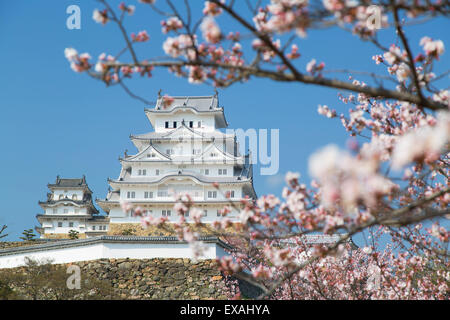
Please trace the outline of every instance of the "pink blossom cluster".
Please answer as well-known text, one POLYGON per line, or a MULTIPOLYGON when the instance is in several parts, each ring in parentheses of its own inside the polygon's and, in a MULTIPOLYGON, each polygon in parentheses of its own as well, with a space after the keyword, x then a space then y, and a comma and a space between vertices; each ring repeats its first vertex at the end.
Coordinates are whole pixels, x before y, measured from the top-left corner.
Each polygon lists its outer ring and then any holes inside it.
POLYGON ((349 153, 342 151, 336 146, 331 145, 324 148, 311 156, 309 160, 309 169, 312 176, 317 179, 320 185, 321 193, 321 203, 327 208, 342 208, 347 215, 356 214, 358 206, 363 205, 367 208, 374 210, 380 205, 380 200, 398 189, 398 186, 378 172, 379 164, 376 158, 372 157, 371 153, 361 153, 359 157, 353 157, 349 153))
MULTIPOLYGON (((203 10, 203 14, 206 16, 217 16, 221 14, 222 12, 222 10, 217 4, 210 1, 205 1, 204 9, 203 10)), ((225 3, 225 1, 223 0, 220 2, 225 3)))
POLYGON ((149 40, 150 39, 148 34, 146 30, 144 30, 137 33, 139 34, 135 35, 133 32, 131 35, 132 40, 135 42, 145 42, 149 40))
POLYGON ((325 65, 324 61, 319 64, 317 64, 316 59, 312 59, 306 66, 306 71, 311 74, 314 75, 318 75, 322 74, 320 72, 324 69, 325 65))
MULTIPOLYGON (((276 55, 276 53, 263 41, 259 39, 254 39, 252 43, 252 48, 261 53, 264 61, 268 62, 273 59, 276 55)), ((272 40, 272 43, 274 47, 278 49, 281 47, 281 43, 280 39, 276 39, 278 40, 272 40)))
POLYGON ((109 19, 107 12, 107 9, 105 9, 101 11, 97 9, 96 8, 93 12, 93 16, 92 17, 95 22, 100 23, 104 25, 105 24, 109 21, 110 17, 109 19))
POLYGON ((92 58, 91 57, 88 53, 78 54, 78 53, 75 49, 71 48, 66 48, 64 52, 66 58, 70 63, 70 68, 76 72, 82 72, 91 69, 91 65, 88 60, 92 58))
POLYGON ((442 152, 449 150, 450 136, 450 112, 439 112, 436 119, 432 118, 428 121, 424 121, 424 125, 407 132, 398 138, 393 151, 392 160, 393 167, 399 169, 414 161, 429 163, 430 164, 434 162, 440 158, 442 152))
POLYGON ((221 31, 218 25, 213 18, 209 17, 205 17, 201 25, 200 24, 200 28, 203 34, 203 38, 208 42, 214 44, 219 43, 222 37, 221 31))
POLYGON ((258 30, 270 33, 272 32, 283 33, 288 32, 294 29, 298 35, 303 37, 306 36, 306 29, 310 23, 307 6, 308 6, 308 0, 271 0, 271 2, 265 9, 261 9, 259 13, 253 19, 258 30))
POLYGON ((187 57, 189 59, 195 59, 195 49, 194 51, 195 37, 194 39, 190 36, 186 34, 182 34, 175 37, 168 37, 163 44, 163 48, 164 52, 174 58, 176 58, 182 55, 187 57))
POLYGON ((135 6, 133 5, 127 5, 123 2, 122 1, 119 5, 119 9, 125 12, 130 16, 134 14, 135 10, 135 6))
POLYGON ((171 106, 173 104, 174 100, 174 98, 168 95, 164 95, 162 98, 162 104, 163 108, 167 108, 171 106))
POLYGON ((171 31, 176 31, 182 28, 183 26, 182 22, 179 18, 175 16, 176 17, 170 17, 169 19, 161 21, 162 31, 165 35, 166 34, 171 31))

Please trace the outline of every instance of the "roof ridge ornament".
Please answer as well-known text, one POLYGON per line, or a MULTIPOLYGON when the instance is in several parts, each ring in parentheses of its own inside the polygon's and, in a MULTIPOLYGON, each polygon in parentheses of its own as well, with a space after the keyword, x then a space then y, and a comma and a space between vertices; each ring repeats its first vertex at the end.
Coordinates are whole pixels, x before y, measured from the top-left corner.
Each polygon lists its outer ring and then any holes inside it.
POLYGON ((217 99, 217 106, 218 104, 218 93, 217 88, 214 88, 214 95, 212 100, 211 101, 210 109, 213 109, 214 99, 217 99))

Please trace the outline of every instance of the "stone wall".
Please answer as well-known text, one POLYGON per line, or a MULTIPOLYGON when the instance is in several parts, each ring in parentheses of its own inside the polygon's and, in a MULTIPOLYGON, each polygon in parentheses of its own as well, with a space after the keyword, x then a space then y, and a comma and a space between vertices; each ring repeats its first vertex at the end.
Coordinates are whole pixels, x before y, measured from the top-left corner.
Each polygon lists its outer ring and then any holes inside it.
MULTIPOLYGON (((233 280, 229 277, 224 277, 218 269, 214 260, 202 260, 195 262, 189 259, 144 259, 140 260, 124 259, 100 259, 100 260, 72 263, 79 266, 81 270, 81 283, 87 279, 93 279, 100 280, 113 289, 117 297, 121 299, 218 299, 227 299, 226 290, 233 280)), ((26 267, 20 267, 13 270, 5 271, 0 270, 0 280, 3 272, 11 272, 15 274, 25 274, 29 272, 26 267)), ((65 265, 51 265, 50 268, 67 268, 70 264, 65 265)))
POLYGON ((82 274, 86 274, 90 277, 96 277, 101 280, 111 281, 113 287, 118 289, 119 294, 122 298, 133 299, 225 299, 225 279, 217 269, 215 260, 203 260, 195 263, 188 259, 155 259, 143 260, 111 259, 109 260, 101 260, 90 262, 78 263, 82 270, 82 274))
MULTIPOLYGON (((168 223, 163 226, 165 227, 150 226, 147 228, 143 228, 140 223, 110 223, 109 226, 108 235, 125 235, 131 232, 131 235, 142 236, 176 236, 177 234, 174 228, 172 223, 168 223)), ((207 224, 203 224, 199 225, 189 224, 193 231, 194 231, 201 235, 211 235, 214 233, 214 229, 211 225, 207 224)), ((239 224, 235 223, 234 226, 230 227, 225 230, 227 232, 232 232, 237 233, 239 229, 239 224)))
MULTIPOLYGON (((43 236, 45 239, 70 239, 70 237, 68 233, 67 234, 63 233, 56 233, 50 234, 52 233, 50 233, 43 234, 43 236)), ((79 235, 78 233, 78 239, 82 239, 86 238, 86 235, 84 233, 80 233, 79 235)))

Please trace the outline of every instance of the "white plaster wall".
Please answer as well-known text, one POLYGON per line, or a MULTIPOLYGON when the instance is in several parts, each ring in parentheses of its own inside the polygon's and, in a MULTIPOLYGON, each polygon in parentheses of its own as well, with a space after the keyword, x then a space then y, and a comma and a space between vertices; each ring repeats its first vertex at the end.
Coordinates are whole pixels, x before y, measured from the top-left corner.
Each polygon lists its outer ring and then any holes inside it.
MULTIPOLYGON (((25 256, 35 260, 44 261, 51 259, 53 264, 57 264, 93 260, 104 258, 108 259, 113 258, 117 259, 121 258, 140 259, 165 258, 192 258, 192 251, 188 244, 164 244, 142 243, 99 243, 68 248, 50 249, 43 251, 28 252, 4 256, 0 256, 0 268, 14 268, 25 264, 25 256)), ((213 259, 227 254, 221 247, 214 243, 205 243, 206 248, 205 255, 200 259, 213 259)))
MULTIPOLYGON (((119 208, 112 208, 109 214, 110 220, 110 224, 119 223, 141 223, 141 217, 135 217, 125 213, 119 208)), ((162 217, 162 210, 171 210, 171 215, 169 218, 169 222, 177 222, 179 219, 178 215, 174 212, 173 208, 173 204, 169 204, 165 206, 160 205, 156 206, 145 206, 141 205, 142 210, 152 210, 152 217, 162 217)), ((223 208, 223 205, 217 206, 210 205, 208 206, 202 206, 198 204, 195 206, 201 210, 206 209, 208 210, 208 215, 202 218, 202 222, 207 223, 212 223, 215 221, 220 221, 223 217, 217 217, 217 210, 223 208)), ((237 221, 239 219, 240 213, 233 209, 232 212, 226 216, 233 221, 237 221)), ((191 217, 186 217, 188 222, 192 222, 191 217)))
POLYGON ((83 196, 83 190, 76 189, 72 189, 68 188, 69 189, 55 190, 54 189, 53 196, 53 200, 59 200, 59 196, 62 194, 64 197, 64 199, 67 195, 67 198, 72 199, 72 195, 75 194, 77 195, 77 200, 82 200, 83 196))
POLYGON ((234 175, 233 164, 205 164, 197 163, 193 165, 187 164, 181 164, 174 161, 170 164, 160 163, 142 162, 132 163, 132 168, 131 177, 143 178, 147 177, 150 179, 156 179, 160 178, 164 175, 172 173, 176 175, 180 169, 186 174, 191 173, 195 173, 211 177, 230 177, 234 175), (228 171, 223 175, 219 175, 219 169, 225 169, 228 171), (141 170, 141 175, 138 174, 141 169, 146 169, 146 173, 147 174, 143 175, 141 170), (205 169, 209 169, 209 174, 205 175, 205 169), (159 175, 156 175, 157 168, 159 171, 159 175))
POLYGON ((175 201, 175 195, 180 194, 188 194, 192 196, 194 201, 214 200, 223 201, 228 199, 226 196, 228 192, 234 191, 234 195, 233 199, 237 200, 242 198, 242 186, 236 185, 232 185, 220 186, 219 190, 210 185, 188 185, 189 181, 183 184, 169 184, 161 185, 160 188, 165 186, 168 190, 168 197, 158 197, 158 186, 138 186, 134 187, 126 186, 120 189, 120 199, 125 200, 131 203, 134 201, 144 201, 150 204, 155 201, 175 201), (145 198, 145 192, 153 192, 153 198, 145 198), (135 198, 127 198, 128 192, 135 192, 135 198), (216 198, 208 197, 209 195, 213 196, 213 193, 208 194, 208 191, 212 192, 216 192, 216 198))
POLYGON ((0 256, 0 268, 11 268, 24 265, 25 263, 25 257, 40 261, 46 261, 51 258, 53 264, 92 260, 101 258, 103 255, 103 244, 94 244, 92 245, 84 246, 60 249, 56 249, 44 251, 28 252, 10 255, 0 256))

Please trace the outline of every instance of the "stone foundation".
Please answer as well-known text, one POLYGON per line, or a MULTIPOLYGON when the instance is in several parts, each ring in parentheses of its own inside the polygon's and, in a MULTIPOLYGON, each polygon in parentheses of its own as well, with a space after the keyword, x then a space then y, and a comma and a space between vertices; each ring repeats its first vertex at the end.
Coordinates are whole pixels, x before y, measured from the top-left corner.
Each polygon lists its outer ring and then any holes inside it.
MULTIPOLYGON (((81 268, 81 283, 87 279, 97 279, 113 288, 115 295, 121 299, 215 299, 227 299, 227 286, 231 278, 223 276, 218 269, 215 260, 202 260, 195 263, 189 259, 145 259, 141 260, 125 259, 102 259, 98 260, 73 263, 81 268)), ((26 266, 8 270, 19 275, 27 272, 26 266)), ((67 268, 69 264, 64 265, 50 265, 50 268, 67 268)), ((3 272, 9 272, 4 270, 0 270, 0 279, 3 272)), ((23 296, 27 291, 18 292, 23 296)))
MULTIPOLYGON (((48 239, 70 239, 69 234, 53 234, 47 233, 49 234, 42 234, 43 238, 48 239)), ((79 233, 81 234, 78 234, 78 238, 81 239, 85 239, 86 237, 87 236, 83 233, 79 233)))
MULTIPOLYGON (((108 235, 125 235, 148 236, 176 236, 177 234, 174 228, 172 223, 167 223, 162 227, 150 226, 144 229, 140 223, 110 223, 109 226, 108 235), (131 230, 131 234, 127 233, 131 230)), ((192 229, 200 235, 204 235, 205 236, 214 234, 214 229, 211 225, 207 224, 198 225, 190 224, 189 225, 192 229)), ((227 228, 226 232, 230 232, 237 233, 240 225, 235 223, 233 227, 227 228)))

